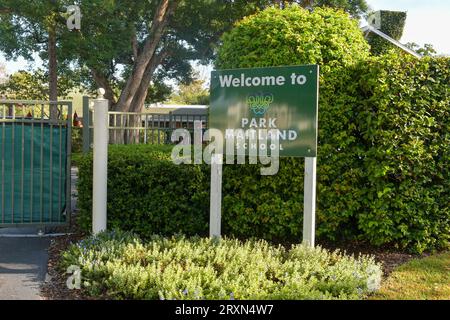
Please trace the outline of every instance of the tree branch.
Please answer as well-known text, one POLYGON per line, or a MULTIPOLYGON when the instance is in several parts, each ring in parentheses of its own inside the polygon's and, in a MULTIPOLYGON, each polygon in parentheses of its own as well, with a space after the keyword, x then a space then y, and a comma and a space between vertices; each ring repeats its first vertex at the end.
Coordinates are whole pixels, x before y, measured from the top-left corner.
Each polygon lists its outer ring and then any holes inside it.
POLYGON ((114 92, 110 84, 110 83, 104 74, 97 70, 93 68, 91 68, 91 72, 94 79, 98 87, 106 89, 105 90, 105 98, 110 101, 112 107, 116 102, 116 99, 114 93, 114 92))
POLYGON ((122 111, 128 111, 132 102, 134 96, 139 88, 145 73, 146 69, 153 57, 163 35, 166 27, 169 21, 169 18, 181 0, 161 0, 155 13, 149 34, 144 43, 143 49, 134 64, 133 73, 128 80, 119 100, 117 108, 122 111))
POLYGON ((12 13, 12 9, 3 7, 0 7, 0 14, 7 14, 12 13))
POLYGON ((171 54, 170 50, 166 48, 162 50, 159 54, 152 59, 147 66, 141 83, 132 101, 130 109, 131 112, 141 112, 143 106, 148 93, 149 86, 154 73, 158 66, 171 54))
POLYGON ((138 48, 138 44, 137 37, 135 33, 133 33, 132 37, 131 42, 133 53, 133 61, 137 61, 138 57, 138 52, 139 54, 138 48))

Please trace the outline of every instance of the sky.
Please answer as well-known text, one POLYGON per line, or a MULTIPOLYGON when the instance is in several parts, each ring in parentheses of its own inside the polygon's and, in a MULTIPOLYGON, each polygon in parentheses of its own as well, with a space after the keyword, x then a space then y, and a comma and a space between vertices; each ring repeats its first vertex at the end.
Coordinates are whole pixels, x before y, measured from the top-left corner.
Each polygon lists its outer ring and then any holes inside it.
MULTIPOLYGON (((427 43, 432 44, 436 51, 440 54, 450 55, 450 0, 366 0, 371 8, 375 11, 384 9, 387 10, 407 11, 407 18, 403 36, 401 40, 401 43, 414 42, 422 46, 427 43)), ((7 61, 4 56, 0 54, 0 63, 6 64, 7 73, 13 73, 21 69, 27 69, 27 62, 22 59, 15 61, 7 61)), ((38 57, 32 67, 42 66, 42 62, 38 57)), ((200 67, 200 72, 203 73, 204 69, 200 67)))

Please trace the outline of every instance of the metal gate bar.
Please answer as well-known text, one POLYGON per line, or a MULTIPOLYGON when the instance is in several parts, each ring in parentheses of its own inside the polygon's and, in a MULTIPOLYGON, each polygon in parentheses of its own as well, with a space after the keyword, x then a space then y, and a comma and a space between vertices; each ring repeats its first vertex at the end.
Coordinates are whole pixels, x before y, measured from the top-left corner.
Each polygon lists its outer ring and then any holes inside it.
POLYGON ((70 222, 71 208, 71 156, 72 102, 16 101, 0 100, 0 113, 1 135, 0 141, 1 163, 1 194, 0 198, 1 204, 0 227, 8 227, 56 225, 66 224, 70 222))

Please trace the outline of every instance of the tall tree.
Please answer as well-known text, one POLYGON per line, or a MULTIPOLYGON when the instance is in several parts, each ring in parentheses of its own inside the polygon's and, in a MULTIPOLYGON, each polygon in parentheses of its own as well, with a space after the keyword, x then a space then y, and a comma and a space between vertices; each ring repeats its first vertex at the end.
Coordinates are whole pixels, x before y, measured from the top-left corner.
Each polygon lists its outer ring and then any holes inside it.
MULTIPOLYGON (((48 77, 48 73, 41 69, 30 72, 26 71, 18 71, 9 76, 3 83, 0 80, 0 96, 4 97, 11 100, 17 99, 18 100, 46 100, 48 97, 49 88, 48 77)), ((60 77, 59 82, 59 92, 61 97, 65 97, 70 93, 74 86, 72 79, 65 77, 60 77)))
MULTIPOLYGON (((95 82, 96 86, 106 88, 106 98, 110 100, 112 109, 122 111, 141 111, 152 80, 169 78, 183 82, 188 82, 192 79, 189 61, 200 60, 206 63, 214 58, 215 49, 222 34, 233 26, 234 22, 244 17, 279 1, 262 0, 131 0, 79 0, 74 2, 81 7, 82 17, 82 28, 76 32, 70 32, 65 25, 65 20, 61 18, 65 5, 73 4, 73 0, 50 0, 40 1, 18 0, 0 0, 0 8, 5 8, 6 13, 0 16, 0 49, 11 56, 19 56, 30 57, 31 52, 42 51, 52 70, 56 69, 55 53, 58 58, 58 69, 63 70, 68 66, 82 70, 89 70, 91 80, 95 82)), ((351 12, 361 7, 357 4, 366 2, 363 0, 332 0, 294 1, 285 1, 294 2, 304 6, 327 5, 341 7, 351 12)))
POLYGON ((180 85, 177 92, 172 94, 170 98, 170 103, 184 105, 209 105, 209 90, 205 86, 205 81, 201 79, 195 79, 189 84, 184 84, 180 85))
POLYGON ((265 1, 190 0, 130 1, 118 0, 114 2, 96 0, 80 2, 83 15, 83 26, 81 31, 66 38, 62 43, 62 48, 71 48, 67 52, 73 55, 70 59, 75 59, 81 64, 88 66, 97 85, 105 88, 113 109, 121 111, 140 111, 147 96, 150 83, 156 78, 170 77, 179 80, 189 80, 191 71, 189 61, 196 59, 208 60, 212 57, 214 45, 219 39, 222 33, 230 28, 236 20, 263 7, 265 1), (118 83, 121 87, 121 92, 117 95, 114 88, 118 83), (117 71, 121 68, 125 70, 118 78, 117 71), (91 16, 86 13, 96 11, 96 15, 91 16), (121 82, 121 76, 127 79, 121 82))
MULTIPOLYGON (((4 52, 8 58, 15 58, 21 55, 28 60, 32 60, 32 54, 38 52, 43 60, 47 61, 48 79, 48 84, 47 98, 51 101, 57 101, 58 97, 58 66, 57 49, 58 33, 61 33, 61 22, 65 20, 62 18, 57 0, 32 1, 34 2, 20 0, 0 0, 0 29, 1 33, 0 50, 4 52)), ((57 106, 55 105, 50 108, 50 118, 57 118, 57 106)))

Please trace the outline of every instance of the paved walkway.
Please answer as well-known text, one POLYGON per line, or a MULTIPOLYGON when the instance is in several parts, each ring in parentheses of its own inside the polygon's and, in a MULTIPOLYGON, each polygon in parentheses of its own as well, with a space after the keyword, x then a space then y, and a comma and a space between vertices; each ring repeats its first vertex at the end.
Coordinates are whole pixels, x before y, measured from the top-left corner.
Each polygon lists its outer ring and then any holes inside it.
MULTIPOLYGON (((18 228, 16 229, 0 229, 0 300, 41 300, 40 288, 46 277, 48 260, 48 249, 51 241, 49 237, 37 237, 38 230, 31 228, 24 229, 18 228)), ((76 183, 78 171, 72 167, 72 209, 76 208, 76 183)))
POLYGON ((50 244, 50 238, 18 238, 0 237, 0 300, 40 300, 40 285, 45 281, 45 277, 47 270, 47 265, 48 257, 47 250, 50 244))

